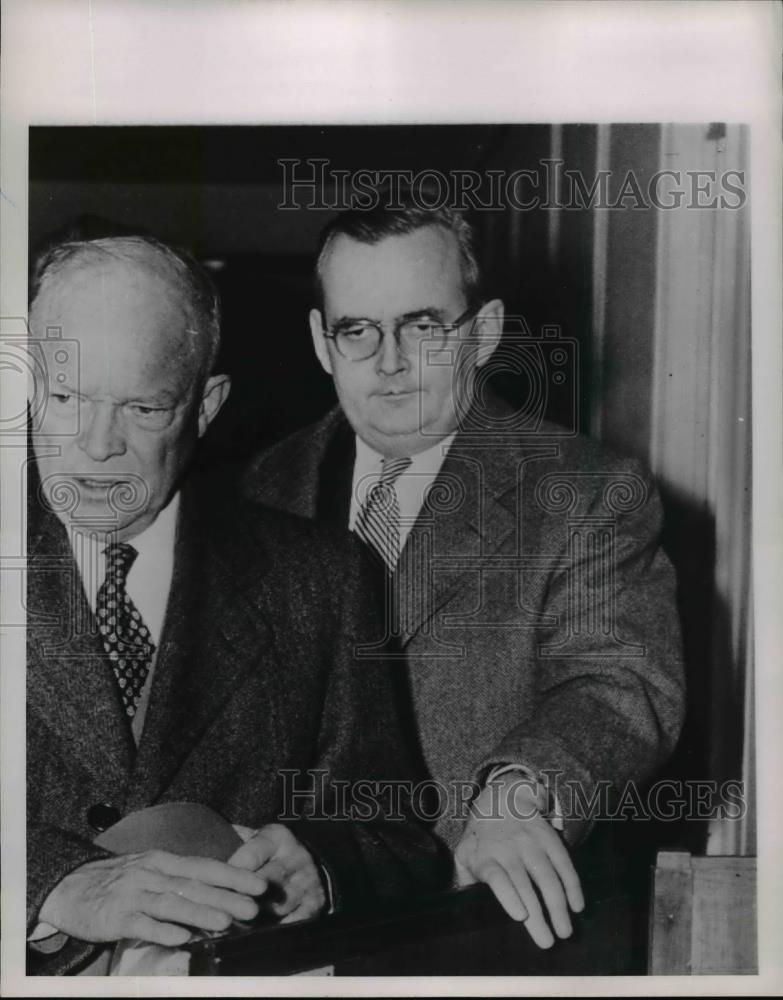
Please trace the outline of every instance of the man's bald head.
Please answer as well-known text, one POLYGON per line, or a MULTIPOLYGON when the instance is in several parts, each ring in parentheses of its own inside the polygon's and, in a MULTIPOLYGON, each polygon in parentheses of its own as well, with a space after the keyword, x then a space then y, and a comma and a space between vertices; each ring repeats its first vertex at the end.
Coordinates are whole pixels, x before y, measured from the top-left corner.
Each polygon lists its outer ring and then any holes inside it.
MULTIPOLYGON (((44 296, 56 295, 60 287, 69 283, 78 275, 90 275, 100 281, 99 275, 120 268, 154 280, 166 290, 167 296, 181 304, 187 336, 181 346, 186 350, 182 358, 192 362, 198 372, 199 381, 204 382, 214 368, 220 345, 220 304, 217 291, 208 274, 190 255, 148 236, 120 236, 89 240, 69 241, 52 246, 36 260, 32 273, 30 293, 30 318, 35 331, 39 300, 44 296)), ((43 336, 45 332, 36 330, 37 336, 43 336)))

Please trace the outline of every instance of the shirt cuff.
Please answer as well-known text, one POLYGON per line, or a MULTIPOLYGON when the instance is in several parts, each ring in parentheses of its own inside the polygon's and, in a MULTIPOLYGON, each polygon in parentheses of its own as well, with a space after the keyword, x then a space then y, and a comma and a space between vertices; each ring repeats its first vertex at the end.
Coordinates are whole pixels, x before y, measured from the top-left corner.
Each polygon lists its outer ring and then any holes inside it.
POLYGON ((539 800, 545 805, 539 810, 545 818, 549 820, 553 828, 561 832, 564 828, 564 820, 560 804, 557 795, 549 790, 547 782, 543 781, 532 769, 520 764, 511 763, 504 765, 500 765, 493 768, 487 777, 486 784, 506 774, 514 772, 524 775, 535 787, 539 800))
POLYGON ((36 942, 56 934, 60 933, 56 927, 44 922, 39 922, 28 937, 27 942, 36 942))
POLYGON ((331 875, 325 866, 316 862, 320 874, 326 897, 326 905, 325 914, 330 915, 335 912, 334 897, 331 875))
POLYGON ((27 942, 35 952, 42 954, 52 954, 61 950, 68 940, 68 935, 60 931, 55 927, 45 922, 39 922, 28 937, 27 942))

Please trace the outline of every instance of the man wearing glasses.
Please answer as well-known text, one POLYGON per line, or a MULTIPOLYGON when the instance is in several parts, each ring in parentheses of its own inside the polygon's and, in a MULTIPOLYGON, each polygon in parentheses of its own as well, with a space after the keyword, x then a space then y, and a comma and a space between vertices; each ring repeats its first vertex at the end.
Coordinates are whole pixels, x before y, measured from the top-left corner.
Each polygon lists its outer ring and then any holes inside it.
POLYGON ((514 410, 491 394, 484 383, 503 330, 503 302, 484 296, 471 226, 458 212, 409 206, 342 213, 321 237, 316 273, 317 305, 309 314, 313 344, 321 365, 333 377, 340 405, 317 424, 293 435, 252 461, 245 482, 246 494, 257 501, 348 526, 376 556, 385 594, 388 629, 401 643, 400 673, 413 707, 412 727, 433 782, 418 803, 454 852, 458 883, 487 882, 510 915, 524 922, 533 940, 543 948, 572 933, 570 914, 584 908, 583 890, 569 851, 589 831, 591 816, 573 804, 588 801, 601 782, 617 787, 649 777, 671 751, 682 721, 683 688, 672 569, 656 546, 661 514, 653 487, 635 462, 611 459, 584 437, 565 438, 546 422, 521 427, 514 410), (573 546, 572 517, 605 514, 601 504, 612 483, 632 499, 614 507, 612 530, 592 549, 573 546))

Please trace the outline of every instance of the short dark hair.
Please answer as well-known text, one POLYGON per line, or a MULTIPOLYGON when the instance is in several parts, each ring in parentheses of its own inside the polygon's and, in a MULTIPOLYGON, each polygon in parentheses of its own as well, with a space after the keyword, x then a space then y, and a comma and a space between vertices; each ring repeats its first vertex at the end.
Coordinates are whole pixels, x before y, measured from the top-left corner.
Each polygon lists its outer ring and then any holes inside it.
POLYGON ((463 213, 447 207, 425 208, 415 203, 404 195, 399 203, 402 207, 389 207, 381 200, 378 205, 368 210, 352 209, 341 212, 325 227, 320 235, 315 270, 315 292, 318 308, 323 310, 323 266, 332 244, 337 237, 343 236, 373 246, 389 236, 406 235, 429 226, 436 226, 454 234, 458 243, 463 287, 469 308, 477 308, 483 301, 483 275, 477 254, 475 229, 463 213))
POLYGON ((69 266, 109 260, 116 260, 134 263, 155 263, 159 271, 167 272, 181 291, 190 307, 196 331, 205 341, 204 378, 212 372, 219 351, 221 314, 219 294, 209 274, 187 251, 166 244, 150 235, 133 235, 68 240, 49 245, 35 260, 31 271, 29 299, 31 312, 37 298, 69 266))

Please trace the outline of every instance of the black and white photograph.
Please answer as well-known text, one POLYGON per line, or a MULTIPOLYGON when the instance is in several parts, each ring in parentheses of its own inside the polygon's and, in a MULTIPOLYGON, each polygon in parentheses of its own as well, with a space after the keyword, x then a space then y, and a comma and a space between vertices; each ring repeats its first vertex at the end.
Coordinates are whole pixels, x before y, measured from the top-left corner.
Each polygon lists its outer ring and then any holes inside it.
MULTIPOLYGON (((617 105, 510 99, 531 75, 478 82, 470 44, 499 37, 591 28, 598 9, 638 32, 680 16, 685 39, 714 30, 733 4, 568 4, 546 16, 541 4, 363 4, 208 3, 187 30, 183 4, 71 4, 80 40, 65 63, 89 74, 70 97, 5 104, 3 187, 3 608, 3 976, 26 996, 161 991, 169 995, 373 992, 386 976, 404 993, 550 989, 611 992, 766 992, 781 966, 768 949, 781 915, 768 850, 780 842, 767 793, 779 772, 779 630, 780 536, 779 138, 763 134, 780 87, 744 114, 742 100, 617 105), (205 46, 168 65, 156 93, 189 94, 179 113, 167 98, 134 111, 132 85, 170 49, 179 26, 205 46), (249 68, 253 30, 262 23, 277 37, 278 63, 249 68), (299 71, 329 94, 282 92, 299 71), (382 100, 384 78, 399 81, 399 104, 382 100), (246 25, 235 54, 216 42, 246 25), (120 100, 101 106, 101 79, 120 100), (464 12, 443 39, 436 28, 464 12)), ((768 27, 766 59, 779 61, 780 15, 771 4, 736 5, 736 29, 768 27)), ((40 37, 51 47, 63 11, 42 3, 53 16, 40 37)), ((20 33, 26 18, 14 3, 4 22, 20 33)))

